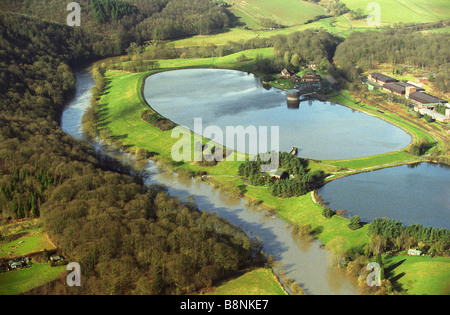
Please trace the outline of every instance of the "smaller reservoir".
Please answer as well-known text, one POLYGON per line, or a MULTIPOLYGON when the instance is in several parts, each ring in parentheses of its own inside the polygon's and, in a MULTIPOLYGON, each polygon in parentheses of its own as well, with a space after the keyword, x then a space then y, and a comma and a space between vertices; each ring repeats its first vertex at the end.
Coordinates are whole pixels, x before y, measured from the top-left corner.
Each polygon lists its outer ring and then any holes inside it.
POLYGON ((418 224, 428 227, 450 229, 450 167, 442 164, 424 163, 418 163, 379 170, 366 173, 362 173, 335 180, 323 186, 318 192, 325 202, 329 202, 329 207, 333 210, 346 210, 347 218, 358 214, 363 222, 370 222, 376 218, 386 217, 392 220, 399 220, 405 225, 418 224))

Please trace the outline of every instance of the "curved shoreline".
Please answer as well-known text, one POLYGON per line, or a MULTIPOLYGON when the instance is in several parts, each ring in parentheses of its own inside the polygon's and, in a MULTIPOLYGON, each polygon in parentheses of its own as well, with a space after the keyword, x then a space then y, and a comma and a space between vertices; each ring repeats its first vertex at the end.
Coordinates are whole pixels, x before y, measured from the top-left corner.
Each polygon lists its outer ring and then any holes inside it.
MULTIPOLYGON (((341 283, 346 283, 345 285, 346 289, 342 289, 346 292, 344 293, 346 294, 350 293, 346 290, 350 290, 352 293, 350 294, 357 294, 358 291, 355 285, 357 283, 356 282, 353 278, 349 277, 348 278, 350 282, 345 282, 348 280, 342 280, 343 282, 341 283), (356 290, 350 289, 348 288, 354 288, 356 290), (351 285, 350 287, 346 286, 351 285)), ((290 236, 290 231, 285 224, 286 221, 281 218, 282 217, 277 216, 277 220, 272 220, 274 219, 270 218, 270 222, 276 222, 275 225, 280 226, 281 226, 283 231, 286 230, 288 235, 290 236)), ((282 284, 282 288, 288 293, 289 293, 289 286, 287 287, 283 284, 283 280, 278 273, 274 270, 274 274, 277 278, 278 282, 282 284)), ((136 88, 140 85, 138 81, 142 80, 142 75, 138 80, 136 77, 135 81, 136 83, 133 82, 133 84, 136 88)), ((319 242, 317 246, 317 251, 323 252, 324 253, 318 256, 319 257, 323 257, 321 256, 326 254, 325 253, 320 246, 319 242)), ((116 146, 108 140, 107 141, 106 139, 105 144, 112 145, 112 148, 116 146)), ((267 218, 267 214, 265 212, 261 211, 260 215, 267 218)), ((304 255, 300 255, 308 258, 310 254, 309 254, 305 252, 304 255)), ((246 198, 241 198, 241 203, 245 204, 245 202, 246 198)), ((209 183, 210 182, 205 182, 206 186, 214 186, 209 183)), ((246 208, 250 205, 248 203, 243 209, 248 209, 246 208)), ((328 287, 324 286, 325 290, 328 290, 328 287)), ((310 290, 310 289, 307 285, 306 290, 310 290)), ((298 283, 303 283, 297 279, 298 283)), ((198 179, 194 179, 192 180, 198 181, 198 179)), ((264 210, 266 209, 259 207, 262 209, 260 210, 264 210)), ((312 288, 316 288, 315 284, 312 288)), ((128 154, 130 152, 124 152, 128 154)), ((202 197, 202 194, 198 195, 202 197)), ((305 289, 303 286, 302 284, 302 288, 305 289)), ((213 189, 211 188, 213 187, 209 188, 207 189, 213 189)), ((322 261, 327 261, 326 259, 322 261)), ((133 155, 132 153, 129 155, 133 155)), ((175 185, 175 189, 177 189, 175 185)), ((89 105, 92 106, 93 104, 89 105)), ((296 242, 293 243, 296 244, 296 242)), ((314 252, 314 250, 311 251, 314 252)), ((284 233, 282 236, 283 237, 284 233)), ((337 271, 340 272, 342 271, 337 271)))
MULTIPOLYGON (((324 162, 331 161, 349 161, 370 158, 404 151, 417 140, 416 135, 401 124, 405 122, 398 121, 401 123, 399 124, 392 122, 385 118, 358 108, 330 100, 329 98, 323 95, 325 100, 316 100, 324 101, 348 108, 381 120, 400 129, 406 133, 412 138, 409 144, 402 148, 392 151, 371 155, 353 158, 341 159, 324 159, 304 158, 308 160, 324 162)), ((176 126, 180 126, 169 118, 161 114, 150 105, 144 93, 146 81, 150 76, 166 72, 173 71, 195 69, 205 69, 226 70, 244 72, 251 74, 260 79, 263 84, 264 82, 262 77, 259 73, 250 71, 245 71, 238 69, 223 67, 214 67, 210 66, 208 67, 195 66, 191 67, 186 67, 174 68, 159 70, 155 70, 155 72, 147 74, 141 79, 140 95, 139 96, 148 107, 151 110, 162 117, 172 122, 176 126)), ((424 130, 420 130, 435 140, 435 148, 437 150, 438 142, 434 137, 424 130)), ((236 153, 247 155, 247 153, 240 152, 233 149, 229 149, 236 153)), ((202 136, 197 134, 207 141, 211 141, 211 140, 202 136)), ((287 91, 273 86, 271 87, 283 91, 287 91)), ((188 129, 191 133, 196 134, 193 130, 188 129)), ((413 128, 417 128, 417 127, 407 124, 413 128)), ((405 164, 408 164, 409 160, 405 164)), ((403 161, 397 161, 400 163, 403 161)), ((225 146, 221 145, 225 148, 225 146)))
MULTIPOLYGON (((312 225, 317 226, 317 223, 323 220, 319 207, 320 206, 313 202, 313 199, 309 193, 305 198, 295 199, 294 202, 300 201, 307 208, 294 208, 290 210, 299 211, 307 216, 308 216, 315 212, 314 216, 310 222, 308 218, 302 217, 292 216, 292 212, 290 213, 285 211, 279 212, 277 205, 285 206, 289 207, 292 203, 287 200, 281 200, 279 202, 274 203, 272 199, 263 197, 264 200, 259 199, 258 195, 255 195, 255 190, 249 190, 249 194, 241 197, 242 199, 250 201, 252 204, 256 199, 258 207, 273 214, 276 213, 277 217, 289 224, 301 224, 309 221, 312 225), (262 204, 258 203, 262 200, 262 204), (306 210, 304 213, 303 209, 306 210)), ((326 244, 332 239, 337 236, 343 236, 351 247, 358 246, 362 243, 366 243, 367 233, 364 228, 360 229, 359 232, 348 232, 347 225, 348 219, 340 218, 335 217, 330 221, 324 220, 333 226, 332 230, 329 229, 328 225, 324 225, 325 229, 323 234, 320 234, 318 239, 321 243, 326 244), (338 229, 336 234, 335 226, 338 229)), ((153 71, 155 72, 141 74, 137 73, 128 81, 122 81, 125 82, 132 82, 133 89, 135 89, 135 96, 127 97, 122 97, 122 102, 132 102, 134 108, 133 111, 143 111, 136 108, 148 108, 154 111, 145 98, 143 94, 143 90, 145 81, 150 75, 156 74, 163 71, 153 71)), ((396 162, 395 166, 393 163, 370 166, 370 169, 361 169, 360 172, 374 171, 377 167, 382 168, 393 167, 411 163, 424 162, 423 157, 418 157, 418 160, 404 159, 396 162)), ((166 135, 159 134, 159 131, 152 129, 151 133, 158 136, 161 140, 166 137, 170 137, 170 133, 166 135)), ((131 138, 126 144, 136 148, 140 145, 135 143, 135 139, 131 138)), ((219 180, 218 182, 212 181, 207 181, 205 182, 211 185, 221 186, 222 182, 219 180)), ((163 164, 170 161, 164 158, 166 154, 157 153, 164 159, 159 161, 163 164)), ((225 68, 209 67, 202 67, 201 68, 212 69, 223 69, 225 68)), ((359 172, 354 172, 344 175, 347 176, 355 174, 359 172)), ((399 155, 397 156, 392 156, 392 158, 400 158, 403 156, 399 155)), ((164 71, 178 70, 176 68, 174 69, 168 69, 164 71)), ((423 134, 418 133, 420 137, 427 132, 423 131, 423 134)), ((197 68, 201 67, 189 67, 182 69, 197 68)), ((419 127, 414 127, 418 130, 422 131, 419 127)), ((158 160, 158 157, 157 157, 151 160, 158 160)), ((235 69, 227 68, 230 70, 237 70, 235 69)), ((116 129, 120 134, 120 129, 116 129)), ((140 120, 139 115, 136 119, 140 120)), ((229 183, 223 182, 224 185, 229 183)), ((238 183, 232 183, 234 184, 241 185, 238 183)), ((343 103, 339 105, 345 106, 343 103)), ((372 160, 367 164, 371 164, 372 160)), ((189 170, 191 166, 187 166, 189 170)), ((103 103, 108 104, 109 102, 103 103)), ((116 82, 121 82, 120 80, 116 82)), ((107 141, 111 143, 108 139, 107 141)))
MULTIPOLYGON (((230 68, 218 67, 204 67, 194 66, 192 67, 170 68, 171 69, 156 70, 145 74, 139 77, 136 88, 139 90, 138 95, 139 99, 151 110, 167 120, 168 118, 162 115, 151 106, 144 94, 145 83, 147 78, 153 75, 158 74, 163 72, 187 69, 217 69, 237 71, 251 73, 261 79, 261 76, 257 73, 230 68)), ((352 170, 345 172, 339 172, 333 175, 333 178, 328 178, 327 182, 351 175, 354 175, 365 172, 369 172, 386 168, 421 162, 426 162, 423 157, 417 157, 417 158, 405 160, 399 160, 385 164, 379 164, 357 169, 352 170)), ((405 151, 406 146, 405 148, 377 155, 360 158, 336 160, 324 160, 319 162, 336 161, 344 161, 348 160, 350 162, 362 159, 387 155, 397 152, 405 151)), ((334 101, 329 102, 335 103, 371 116, 382 119, 382 118, 376 115, 363 111, 359 108, 355 108, 346 104, 341 104, 334 101)), ((258 206, 272 213, 279 213, 276 209, 267 205, 262 202, 258 204, 258 206)), ((238 196, 252 202, 255 200, 251 197, 243 194, 238 196)), ((411 135, 411 133, 396 124, 394 124, 387 120, 383 119, 385 121, 407 132, 411 135)), ((294 223, 286 218, 281 218, 289 223, 294 223)), ((419 130, 422 132, 428 135, 427 131, 419 130)), ((414 137, 411 136, 412 140, 408 147, 413 141, 414 137)), ((318 160, 309 159, 313 162, 318 160)), ((159 160, 156 158, 152 158, 152 160, 159 160)), ((210 139, 203 138, 207 141, 210 139)), ((213 184, 217 186, 221 184, 213 184)), ((194 132, 188 129, 191 133, 194 132)), ((233 152, 237 152, 234 149, 233 152)), ((410 126, 416 128, 418 127, 410 126)), ((210 183, 210 181, 205 181, 210 183)))

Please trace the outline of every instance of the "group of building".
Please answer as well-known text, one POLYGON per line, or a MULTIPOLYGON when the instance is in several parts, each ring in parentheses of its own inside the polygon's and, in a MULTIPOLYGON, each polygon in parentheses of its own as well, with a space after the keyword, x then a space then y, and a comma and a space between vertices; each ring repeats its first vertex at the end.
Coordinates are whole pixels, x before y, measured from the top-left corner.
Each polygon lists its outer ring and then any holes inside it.
POLYGON ((424 89, 417 85, 411 82, 400 82, 394 78, 385 75, 380 73, 371 73, 368 77, 370 87, 377 87, 381 88, 386 92, 399 96, 404 97, 414 104, 414 110, 421 113, 423 115, 428 115, 437 121, 442 122, 450 122, 450 104, 445 100, 426 93, 424 89), (444 115, 435 110, 438 105, 442 105, 446 107, 444 115))
POLYGON ((315 82, 320 82, 321 79, 319 75, 316 74, 314 70, 313 70, 308 73, 307 73, 300 77, 295 74, 291 74, 287 69, 283 69, 280 74, 281 77, 290 79, 296 83, 315 82))

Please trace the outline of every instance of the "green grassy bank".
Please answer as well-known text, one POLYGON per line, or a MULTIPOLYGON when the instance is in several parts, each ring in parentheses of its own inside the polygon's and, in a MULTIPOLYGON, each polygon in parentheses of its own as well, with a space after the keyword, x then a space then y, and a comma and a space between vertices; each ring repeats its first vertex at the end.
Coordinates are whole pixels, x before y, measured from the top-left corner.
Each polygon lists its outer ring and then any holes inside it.
MULTIPOLYGON (((172 60, 160 60, 161 69, 142 73, 130 73, 109 70, 105 72, 106 89, 99 99, 96 110, 99 118, 98 125, 100 135, 111 143, 116 144, 133 153, 140 147, 152 153, 154 159, 159 160, 176 171, 183 169, 194 172, 203 171, 211 175, 208 181, 212 184, 221 187, 225 187, 234 194, 242 194, 245 198, 267 210, 276 212, 280 217, 290 224, 297 225, 305 225, 309 224, 314 235, 326 245, 332 243, 337 237, 344 242, 343 246, 346 250, 353 249, 362 249, 368 242, 367 225, 355 231, 348 229, 348 220, 337 216, 327 219, 322 215, 322 207, 314 202, 310 194, 294 198, 284 199, 271 196, 265 188, 246 186, 243 179, 237 176, 237 171, 241 162, 220 162, 216 166, 206 167, 188 162, 172 163, 171 158, 171 148, 179 140, 171 137, 171 131, 162 131, 139 118, 142 112, 149 109, 141 93, 142 85, 147 76, 162 70, 177 69, 193 67, 204 67, 227 68, 248 71, 252 70, 253 60, 258 53, 271 54, 271 48, 243 52, 249 59, 241 63, 236 60, 241 53, 219 58, 172 60)), ((311 161, 311 169, 323 169, 328 172, 333 171, 338 176, 343 174, 349 170, 363 170, 367 168, 374 168, 384 165, 400 164, 413 160, 420 159, 402 150, 365 158, 336 161, 311 161)), ((404 123, 403 128, 412 134, 413 138, 430 137, 426 133, 417 128, 404 123)), ((378 114, 378 116, 389 121, 389 115, 378 114)), ((358 109, 354 104, 342 104, 358 109)), ((396 120, 395 124, 400 125, 402 121, 396 120)), ((340 99, 334 100, 339 103, 340 99)))

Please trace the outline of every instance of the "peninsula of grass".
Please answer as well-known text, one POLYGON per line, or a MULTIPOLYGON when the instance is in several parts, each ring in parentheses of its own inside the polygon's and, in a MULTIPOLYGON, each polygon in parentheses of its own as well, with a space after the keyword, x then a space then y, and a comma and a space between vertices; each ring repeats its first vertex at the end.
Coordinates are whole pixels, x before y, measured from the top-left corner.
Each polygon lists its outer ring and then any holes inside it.
MULTIPOLYGON (((335 236, 339 235, 348 237, 348 248, 363 246, 368 241, 364 227, 354 232, 347 228, 348 220, 338 217, 326 220, 322 215, 322 207, 314 203, 309 194, 296 198, 283 199, 271 196, 266 189, 256 188, 245 186, 243 180, 237 177, 237 172, 241 162, 220 162, 214 167, 204 167, 190 162, 172 163, 171 158, 171 148, 179 140, 171 137, 171 131, 162 131, 140 119, 140 113, 149 109, 141 93, 142 85, 146 77, 159 71, 152 71, 144 73, 128 73, 108 70, 105 74, 107 84, 106 91, 98 101, 97 110, 100 114, 99 117, 100 135, 112 142, 126 148, 130 152, 135 152, 139 147, 152 153, 154 159, 170 164, 175 171, 182 169, 195 172, 202 171, 214 176, 212 180, 217 186, 225 185, 229 187, 234 187, 248 199, 255 200, 262 206, 273 210, 282 218, 291 224, 310 224, 314 230, 321 232, 317 234, 318 239, 325 244, 335 236)), ((183 68, 191 61, 194 67, 211 66, 211 58, 205 58, 202 63, 199 61, 203 59, 183 60, 183 68)), ((228 56, 221 58, 214 58, 216 67, 223 65, 230 69, 233 64, 233 57, 228 56)), ((240 70, 251 67, 251 61, 240 63, 234 62, 234 67, 240 70)), ((180 61, 174 61, 171 65, 169 60, 164 66, 178 66, 180 61)), ((245 51, 246 56, 255 55, 259 50, 254 51, 245 51)), ((327 165, 314 164, 314 169, 319 169, 327 165)), ((266 49, 266 53, 270 53, 270 49, 266 49)))
MULTIPOLYGON (((97 102, 96 109, 99 120, 97 125, 101 138, 121 147, 132 153, 141 148, 151 153, 152 159, 158 160, 167 165, 176 172, 183 170, 194 173, 205 172, 209 175, 207 181, 216 186, 246 199, 264 209, 277 215, 289 224, 298 226, 309 225, 315 237, 326 246, 337 237, 344 241, 345 250, 360 249, 369 243, 367 225, 353 231, 348 228, 348 219, 337 216, 327 219, 322 214, 323 208, 314 202, 311 193, 298 197, 284 199, 271 196, 266 187, 254 187, 246 185, 243 179, 236 175, 241 162, 219 162, 216 166, 206 167, 190 162, 175 162, 171 160, 172 146, 179 140, 171 137, 172 131, 162 131, 141 119, 141 113, 146 110, 151 110, 151 100, 146 101, 141 93, 145 78, 161 71, 188 68, 225 68, 251 72, 254 64, 254 59, 258 53, 269 55, 272 53, 272 48, 245 51, 224 57, 197 59, 159 60, 161 68, 143 73, 127 73, 122 71, 108 70, 104 73, 106 89, 97 102), (243 53, 248 57, 245 62, 238 62, 238 57, 243 53)), ((412 161, 421 161, 422 157, 417 157, 408 153, 404 149, 374 156, 355 159, 327 161, 309 161, 313 170, 321 169, 338 177, 350 171, 356 172, 408 163, 412 161)), ((331 101, 366 112, 402 127, 410 133, 415 140, 425 137, 430 141, 434 140, 428 133, 394 115, 386 112, 382 113, 364 104, 356 104, 338 96, 331 101)), ((210 142, 206 138, 203 143, 210 142)))

